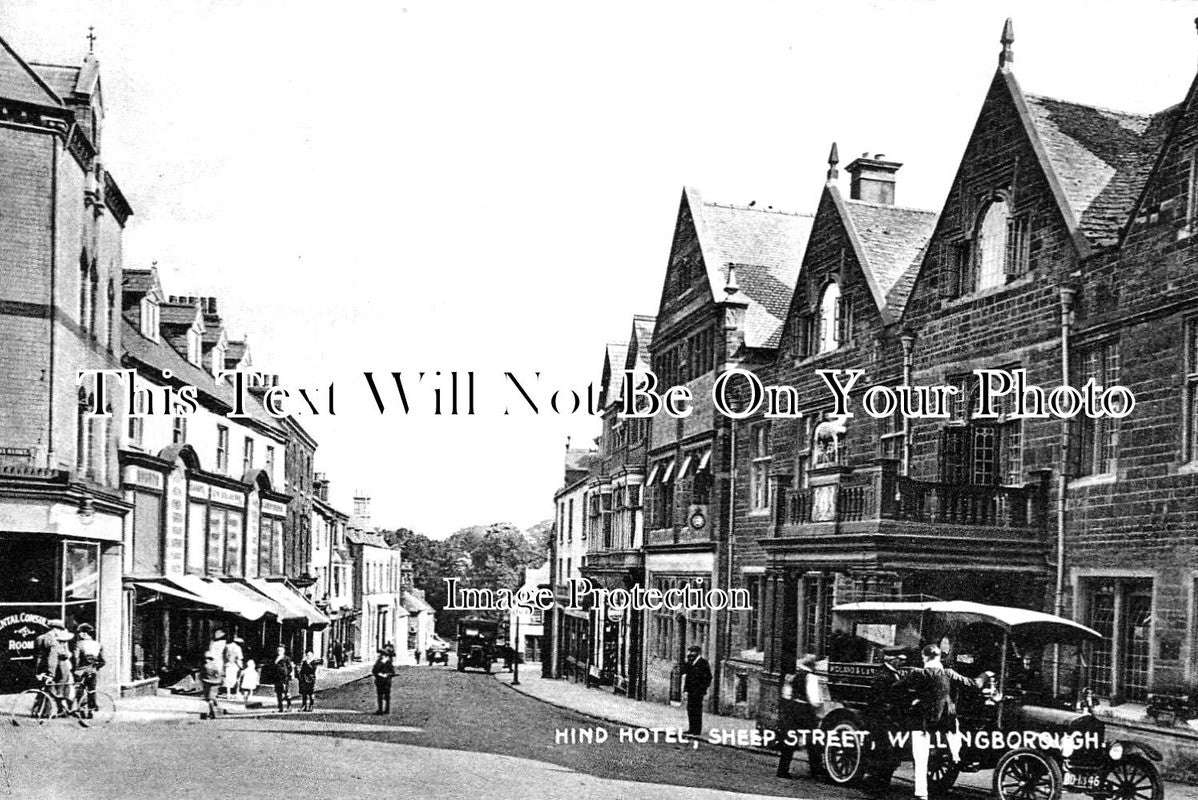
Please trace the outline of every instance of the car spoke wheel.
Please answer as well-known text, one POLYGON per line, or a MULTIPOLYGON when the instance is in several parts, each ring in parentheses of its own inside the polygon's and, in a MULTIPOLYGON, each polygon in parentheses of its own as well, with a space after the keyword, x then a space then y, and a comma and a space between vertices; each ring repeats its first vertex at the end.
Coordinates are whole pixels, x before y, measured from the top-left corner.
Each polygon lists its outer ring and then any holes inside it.
POLYGON ((41 725, 55 718, 58 713, 58 707, 54 699, 44 691, 37 689, 30 689, 22 692, 15 697, 10 712, 10 721, 14 726, 35 725, 41 725))
POLYGON ((1060 797, 1062 780, 1060 768, 1052 758, 1038 751, 1026 750, 1017 750, 1006 753, 995 767, 993 783, 994 795, 1001 800, 1056 800, 1060 797))
POLYGON ((864 771, 864 753, 859 735, 861 729, 854 721, 844 720, 834 725, 828 732, 830 740, 838 741, 836 745, 825 746, 823 753, 823 771, 830 782, 840 785, 849 785, 860 781, 864 771))
POLYGON ((1156 769, 1149 763, 1139 758, 1132 758, 1113 766, 1104 778, 1104 785, 1111 797, 1120 800, 1161 800, 1163 796, 1163 787, 1156 769))
POLYGON ((940 795, 946 793, 954 784, 959 774, 959 768, 952 760, 950 752, 946 749, 939 748, 932 751, 929 758, 928 773, 928 783, 929 793, 933 795, 940 795))

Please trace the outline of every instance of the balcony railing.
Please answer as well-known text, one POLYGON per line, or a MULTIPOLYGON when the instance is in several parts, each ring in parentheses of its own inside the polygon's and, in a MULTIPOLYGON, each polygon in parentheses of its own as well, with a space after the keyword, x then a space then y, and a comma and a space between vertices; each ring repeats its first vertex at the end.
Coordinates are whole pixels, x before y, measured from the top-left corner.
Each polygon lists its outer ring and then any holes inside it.
POLYGON ((898 474, 896 461, 885 460, 870 466, 853 470, 826 470, 812 476, 809 488, 787 490, 780 499, 777 516, 780 526, 830 522, 854 522, 885 519, 944 524, 1020 528, 1043 527, 1047 511, 1047 471, 1040 471, 1024 486, 987 486, 915 480, 898 474))

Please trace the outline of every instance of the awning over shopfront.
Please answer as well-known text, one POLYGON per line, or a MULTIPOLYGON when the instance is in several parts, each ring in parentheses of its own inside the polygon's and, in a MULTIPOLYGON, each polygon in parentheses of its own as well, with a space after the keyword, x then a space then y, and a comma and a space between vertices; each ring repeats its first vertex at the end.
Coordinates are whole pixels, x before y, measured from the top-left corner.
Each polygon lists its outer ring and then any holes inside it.
POLYGON ((306 619, 290 608, 250 586, 245 580, 224 580, 221 585, 238 593, 251 602, 265 605, 273 616, 280 622, 306 624, 306 619))
POLYGON ((169 577, 169 582, 200 598, 207 604, 212 605, 234 615, 239 616, 248 621, 257 621, 267 614, 274 612, 262 601, 256 601, 233 588, 220 582, 207 580, 191 575, 169 577))
POLYGON ((280 582, 254 578, 247 581, 252 587, 267 597, 289 610, 289 617, 303 619, 310 629, 321 629, 328 626, 332 620, 310 602, 280 582))
POLYGON ((164 582, 148 581, 133 581, 129 584, 153 594, 161 595, 165 598, 171 598, 184 601, 193 605, 219 608, 203 598, 164 582))

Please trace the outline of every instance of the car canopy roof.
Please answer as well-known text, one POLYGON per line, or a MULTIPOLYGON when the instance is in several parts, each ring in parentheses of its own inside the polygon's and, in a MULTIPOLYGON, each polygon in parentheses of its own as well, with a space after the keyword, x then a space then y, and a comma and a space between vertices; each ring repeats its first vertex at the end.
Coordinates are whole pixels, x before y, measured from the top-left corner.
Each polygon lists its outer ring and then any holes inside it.
POLYGON ((1100 634, 1088 627, 1066 619, 1038 611, 964 601, 891 602, 887 601, 869 601, 838 605, 833 608, 834 613, 853 619, 888 613, 919 613, 926 616, 940 617, 944 620, 963 623, 986 622, 1018 636, 1049 642, 1078 642, 1101 639, 1100 634))

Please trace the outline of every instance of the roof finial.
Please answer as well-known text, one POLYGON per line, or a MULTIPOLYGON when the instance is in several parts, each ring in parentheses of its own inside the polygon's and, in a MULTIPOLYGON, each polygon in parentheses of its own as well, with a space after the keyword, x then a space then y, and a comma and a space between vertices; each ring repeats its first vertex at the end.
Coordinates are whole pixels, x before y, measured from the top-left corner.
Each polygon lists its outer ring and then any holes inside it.
POLYGON ((97 38, 94 32, 94 26, 89 26, 89 32, 87 37, 89 44, 89 54, 94 53, 94 44, 97 38))
POLYGON ((828 159, 829 168, 827 172, 827 179, 829 182, 837 180, 838 176, 837 166, 839 161, 837 142, 833 142, 831 148, 828 159))
POLYGON ((726 284, 724 288, 726 295, 730 297, 738 292, 739 288, 736 276, 735 268, 735 264, 728 264, 728 276, 726 284))
POLYGON ((1009 70, 1011 62, 1014 60, 1014 54, 1011 46, 1014 41, 1013 23, 1011 18, 1007 18, 1005 22, 1000 40, 1002 47, 999 57, 999 68, 1004 71, 1009 70))

